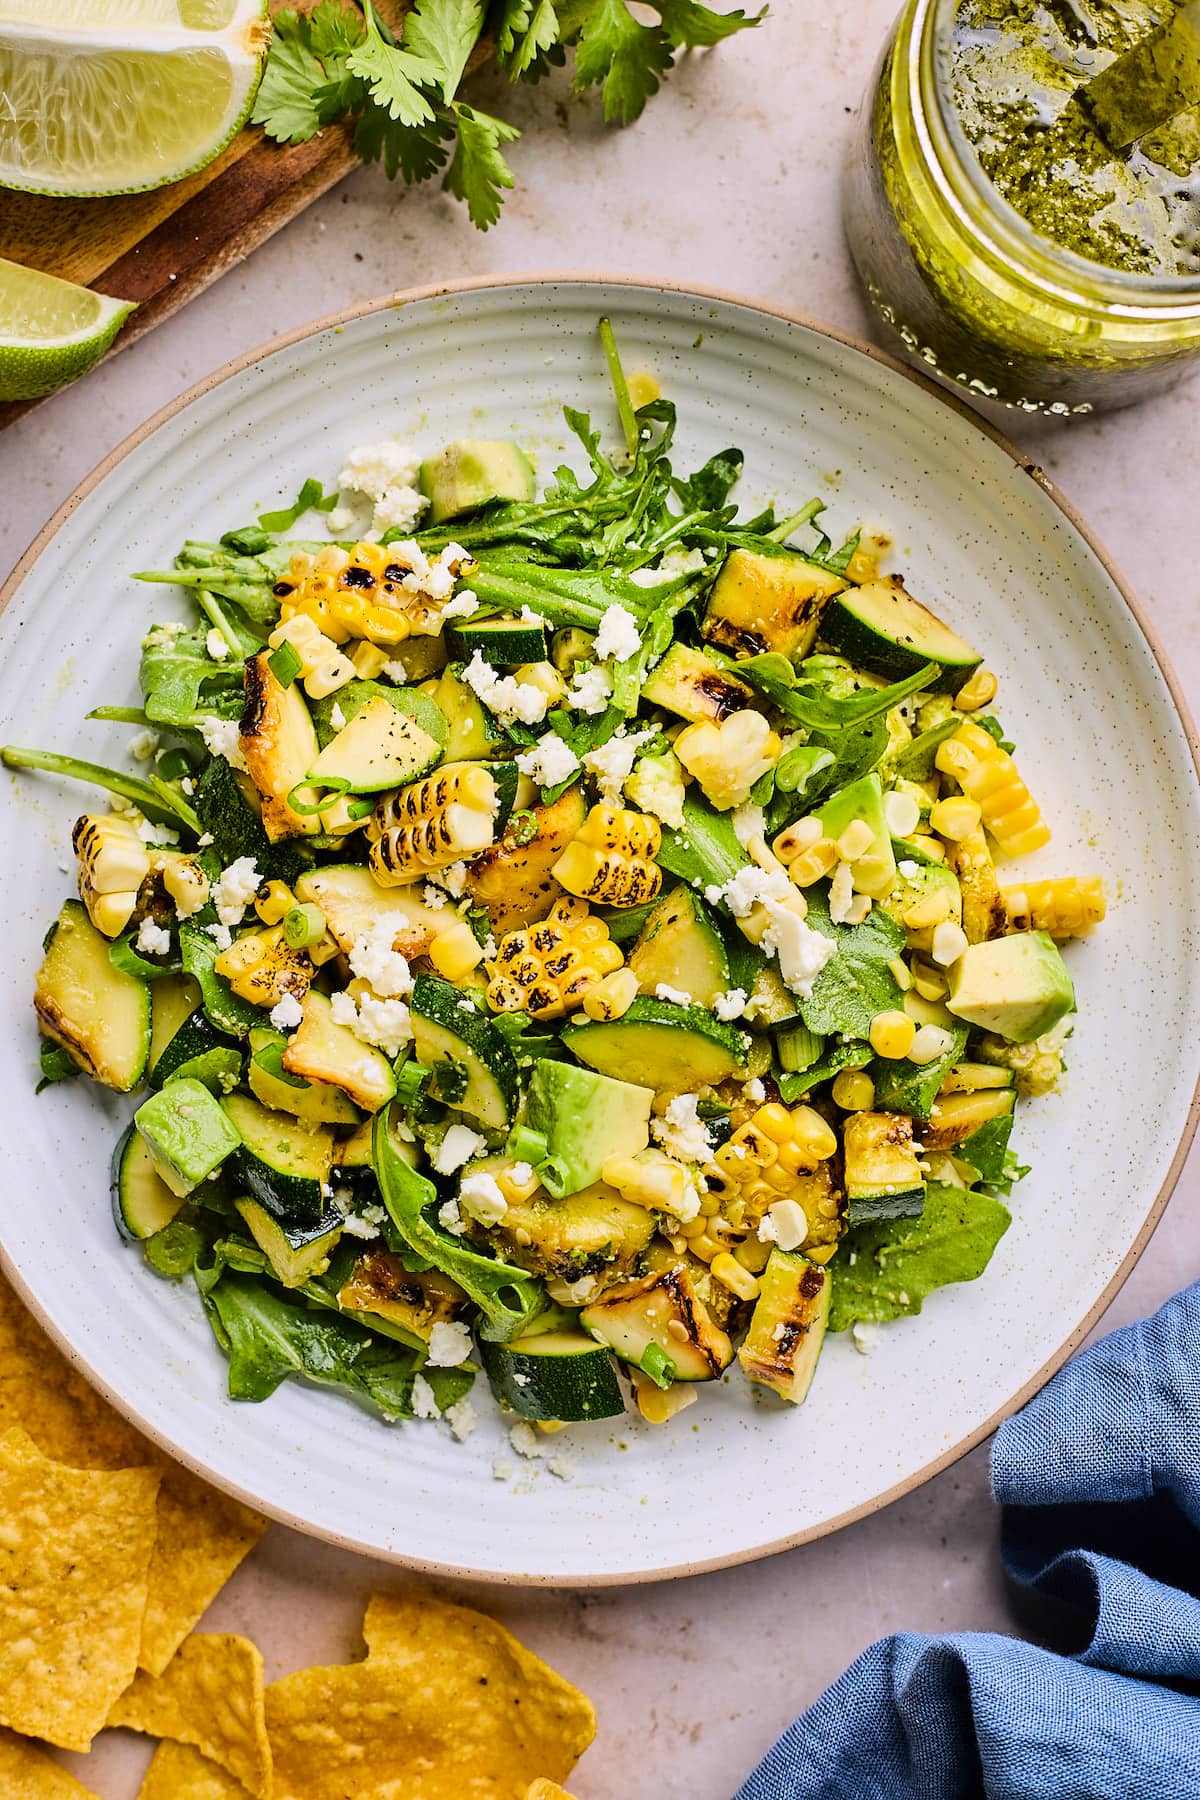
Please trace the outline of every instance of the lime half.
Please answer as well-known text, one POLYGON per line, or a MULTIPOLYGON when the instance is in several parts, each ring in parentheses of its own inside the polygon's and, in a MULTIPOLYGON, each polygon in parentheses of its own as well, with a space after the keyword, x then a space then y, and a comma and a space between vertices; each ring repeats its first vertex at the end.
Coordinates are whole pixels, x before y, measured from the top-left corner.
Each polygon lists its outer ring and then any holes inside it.
POLYGON ((155 188, 201 169, 224 148, 249 116, 270 32, 264 18, 265 0, 49 0, 0 0, 0 185, 49 195, 100 196, 155 188))
POLYGON ((42 397, 88 371, 108 348, 134 303, 98 294, 89 289, 0 258, 0 401, 19 401, 42 397))

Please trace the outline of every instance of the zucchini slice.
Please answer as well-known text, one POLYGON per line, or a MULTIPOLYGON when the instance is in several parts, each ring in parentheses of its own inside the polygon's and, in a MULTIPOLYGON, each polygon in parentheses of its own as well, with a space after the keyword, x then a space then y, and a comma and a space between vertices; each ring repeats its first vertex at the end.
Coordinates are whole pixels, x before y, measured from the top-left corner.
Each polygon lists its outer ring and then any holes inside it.
POLYGON ((396 1078, 388 1059, 378 1050, 360 1040, 348 1027, 335 1021, 330 1000, 323 994, 310 988, 304 998, 301 1022, 292 1035, 282 1055, 282 1068, 289 1074, 340 1090, 367 1113, 376 1113, 396 1092, 396 1078))
POLYGON ((517 1063, 504 1037, 449 981, 423 973, 416 978, 410 1004, 416 1058, 434 1071, 431 1087, 438 1099, 464 1112, 490 1130, 503 1130, 509 1123, 517 1091, 517 1063))
POLYGON ((80 901, 66 901, 45 941, 45 955, 36 977, 35 1006, 41 1033, 64 1047, 81 1069, 93 1079, 120 1092, 132 1091, 144 1076, 151 1046, 151 985, 116 968, 109 958, 109 941, 94 927, 80 901))
MULTIPOLYGON (((644 1208, 623 1199, 610 1185, 599 1182, 556 1202, 539 1193, 524 1201, 510 1201, 501 1224, 478 1232, 495 1248, 501 1260, 545 1277, 569 1283, 591 1275, 629 1279, 655 1237, 656 1217, 644 1208)), ((485 1163, 474 1166, 486 1170, 485 1163)))
POLYGON ((308 772, 308 781, 316 788, 332 788, 340 792, 361 793, 377 792, 399 787, 423 775, 437 763, 441 755, 441 744, 413 720, 392 706, 384 695, 375 695, 340 729, 316 758, 308 772))
POLYGON ((334 1134, 327 1126, 308 1123, 266 1108, 248 1095, 237 1093, 226 1096, 221 1104, 241 1140, 231 1159, 231 1170, 250 1197, 259 1201, 272 1216, 289 1225, 316 1225, 326 1213, 325 1194, 333 1162, 334 1134))
POLYGON ((653 996, 660 983, 689 995, 694 1003, 708 1009, 730 986, 729 960, 720 934, 700 897, 686 885, 680 885, 654 905, 628 958, 628 965, 637 976, 643 993, 653 996))
POLYGON ((925 1149, 930 1152, 955 1149, 984 1125, 994 1120, 1009 1117, 1014 1113, 1016 1095, 1014 1087, 992 1087, 970 1092, 951 1093, 939 1097, 933 1106, 929 1128, 923 1133, 925 1149))
POLYGON ((925 1186, 913 1140, 913 1120, 904 1114, 892 1112, 865 1112, 852 1115, 845 1122, 843 1136, 845 1183, 848 1205, 848 1225, 854 1226, 871 1221, 920 1216, 924 1210, 925 1186))
POLYGON ((836 596, 821 624, 822 639, 858 666, 889 679, 902 679, 929 663, 937 664, 941 672, 928 691, 956 691, 982 662, 982 656, 937 616, 906 592, 899 578, 894 575, 847 589, 836 596))
POLYGON ((343 1216, 336 1207, 331 1206, 312 1224, 285 1223, 273 1216, 257 1200, 239 1199, 235 1204, 253 1238, 268 1260, 275 1276, 284 1288, 296 1288, 324 1272, 341 1237, 344 1223, 343 1216))
POLYGON ((363 1319, 380 1318, 402 1329, 414 1346, 427 1346, 435 1324, 456 1322, 463 1317, 468 1302, 459 1284, 437 1270, 408 1271, 400 1257, 384 1249, 371 1249, 360 1256, 338 1293, 338 1307, 363 1319))
POLYGON ((624 1015, 613 1022, 586 1022, 563 1031, 562 1042, 578 1059, 601 1073, 658 1091, 695 1091, 703 1086, 716 1084, 744 1071, 748 1044, 745 1035, 698 1006, 687 1007, 639 996, 624 1015))
POLYGON ((201 1005, 201 993, 199 985, 191 974, 163 975, 152 982, 152 1022, 149 1067, 152 1079, 160 1057, 179 1029, 201 1005))
POLYGON ((612 1289, 580 1312, 580 1322, 591 1335, 608 1346, 620 1359, 644 1370, 657 1380, 706 1381, 718 1377, 733 1359, 733 1346, 727 1334, 716 1326, 696 1293, 687 1269, 679 1265, 612 1289))
POLYGON ((503 729, 470 688, 460 678, 449 665, 441 674, 430 696, 447 721, 448 732, 445 744, 446 762, 485 760, 494 755, 505 739, 503 729))
POLYGON ((715 661, 701 650, 675 642, 643 685, 642 697, 649 704, 659 706, 691 722, 722 721, 734 712, 746 708, 754 701, 754 693, 745 683, 720 668, 715 661))
POLYGON ((410 959, 426 953, 434 938, 448 926, 446 909, 430 907, 420 898, 420 886, 385 888, 377 882, 368 867, 350 864, 333 864, 303 873, 293 886, 298 901, 317 905, 326 919, 327 927, 343 952, 349 952, 357 939, 385 918, 394 925, 393 947, 410 959))
POLYGON ((335 728, 331 718, 336 707, 346 725, 359 715, 371 700, 380 698, 409 719, 444 749, 449 729, 445 715, 430 695, 415 687, 398 687, 372 680, 352 680, 330 695, 311 702, 310 710, 322 751, 344 726, 335 728))
POLYGON ((445 633, 447 648, 452 659, 467 661, 477 649, 489 664, 500 668, 545 661, 548 653, 544 625, 511 618, 493 618, 477 623, 468 622, 448 624, 445 633))
POLYGON ((192 1012, 179 1026, 151 1067, 149 1079, 152 1087, 161 1088, 168 1080, 178 1076, 187 1076, 199 1080, 212 1091, 226 1091, 237 1083, 242 1064, 241 1052, 225 1035, 215 1027, 201 1007, 192 1012))
POLYGON ((845 588, 845 580, 783 549, 773 556, 737 548, 728 555, 713 586, 701 630, 706 640, 745 655, 777 651, 796 661, 811 651, 831 598, 845 588))
POLYGON ((173 1193, 156 1170, 148 1148, 132 1122, 117 1143, 112 1159, 111 1188, 114 1217, 119 1233, 129 1241, 143 1241, 171 1222, 184 1203, 184 1197, 173 1193))
POLYGON ((338 1087, 312 1082, 287 1070, 282 1059, 288 1042, 286 1035, 264 1027, 256 1027, 250 1034, 250 1060, 247 1066, 247 1078, 251 1094, 264 1106, 307 1122, 337 1125, 357 1125, 360 1115, 349 1096, 338 1087))
POLYGON ((586 1334, 567 1330, 552 1330, 536 1335, 528 1335, 506 1344, 483 1342, 480 1347, 484 1368, 496 1398, 526 1419, 572 1422, 612 1417, 624 1413, 625 1403, 609 1352, 586 1334))
POLYGON ((287 798, 295 788, 302 786, 319 753, 316 732, 298 683, 284 689, 269 666, 270 651, 263 651, 247 659, 244 666, 245 703, 239 725, 239 745, 253 783, 262 799, 262 824, 271 843, 290 837, 319 834, 325 829, 318 815, 300 815, 293 811, 287 798))
POLYGON ((1013 1069, 986 1063, 962 1062, 953 1067, 947 1074, 942 1084, 939 1096, 962 1092, 974 1092, 979 1090, 1010 1088, 1015 1086, 1015 1075, 1013 1069))
POLYGON ((747 1335, 738 1352, 739 1362, 750 1380, 769 1387, 790 1403, 800 1405, 808 1394, 824 1340, 832 1294, 832 1281, 827 1269, 815 1265, 802 1256, 774 1248, 761 1278, 759 1293, 747 1335))

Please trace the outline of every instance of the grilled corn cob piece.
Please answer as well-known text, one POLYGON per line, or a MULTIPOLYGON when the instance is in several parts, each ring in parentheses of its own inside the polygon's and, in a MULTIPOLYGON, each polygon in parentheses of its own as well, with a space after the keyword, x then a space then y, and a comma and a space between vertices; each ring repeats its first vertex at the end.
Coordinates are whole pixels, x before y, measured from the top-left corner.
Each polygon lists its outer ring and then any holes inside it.
POLYGON ((749 709, 733 713, 720 723, 704 721, 688 725, 674 741, 673 752, 685 769, 694 776, 710 802, 717 810, 726 811, 747 802, 754 784, 778 762, 782 753, 782 741, 762 715, 749 709))
POLYGON ((142 883, 152 870, 151 854, 130 821, 118 815, 83 815, 76 821, 71 840, 79 862, 78 881, 80 895, 93 925, 108 938, 118 937, 132 919, 142 883))
POLYGON ((215 959, 215 971, 227 979, 234 992, 250 1003, 267 1008, 274 1007, 287 993, 302 999, 313 977, 314 966, 306 951, 292 949, 286 944, 282 923, 265 930, 246 933, 239 937, 215 959))
POLYGON ((787 1200, 802 1208, 808 1229, 803 1241, 807 1255, 824 1250, 831 1255, 842 1230, 840 1201, 834 1187, 829 1161, 837 1149, 837 1136, 819 1113, 804 1104, 790 1110, 779 1103, 762 1105, 716 1152, 712 1163, 703 1171, 710 1195, 718 1197, 723 1215, 735 1230, 754 1230, 773 1206, 787 1200))
POLYGON ((300 678, 307 694, 314 699, 324 698, 344 686, 356 676, 355 665, 317 625, 307 613, 294 613, 273 630, 268 640, 270 647, 277 650, 284 643, 288 643, 301 659, 300 678))
POLYGON ((950 860, 959 882, 962 898, 961 924, 970 943, 982 942, 1003 935, 1008 928, 1006 906, 1000 889, 992 856, 981 828, 952 843, 950 860))
MULTIPOLYGON (((442 603, 427 593, 411 569, 402 546, 358 542, 350 553, 336 545, 323 548, 314 556, 299 551, 293 558, 287 576, 273 588, 280 603, 281 622, 303 613, 336 645, 355 637, 374 644, 393 646, 412 636, 435 636, 440 632, 442 603)), ((457 576, 462 564, 450 563, 449 574, 457 576)))
POLYGON ((433 774, 389 794, 376 807, 367 825, 370 871, 383 886, 395 886, 419 880, 427 874, 478 855, 492 844, 499 797, 492 773, 480 763, 446 763, 433 774))
POLYGON ((586 993, 623 965, 622 951, 611 941, 606 923, 592 916, 586 903, 572 897, 559 898, 544 921, 503 935, 494 959, 488 963, 487 1001, 495 1011, 526 1011, 539 1020, 561 1016, 578 1004, 586 993))
POLYGON ((1050 841, 1050 831, 1010 755, 980 726, 965 720, 958 730, 936 750, 936 768, 957 780, 964 793, 980 807, 983 823, 1004 852, 1013 855, 1026 854, 1050 841))
POLYGON ((592 806, 580 831, 553 865, 551 874, 570 895, 623 907, 639 904, 656 897, 661 885, 661 871, 653 860, 661 845, 661 829, 656 818, 600 802, 592 806))
POLYGON ((583 1010, 588 1017, 598 1022, 610 1022, 624 1016, 641 990, 637 975, 630 968, 622 967, 606 975, 585 991, 583 998, 583 1010))
POLYGON ((1093 876, 1053 878, 1005 888, 1003 894, 1009 929, 1015 932, 1044 931, 1059 940, 1085 935, 1105 918, 1106 902, 1102 878, 1093 876))
POLYGON ((651 1148, 632 1156, 615 1156, 606 1160, 601 1169, 602 1179, 617 1191, 623 1199, 648 1210, 666 1212, 685 1224, 698 1217, 700 1209, 700 1197, 690 1172, 660 1149, 651 1148))

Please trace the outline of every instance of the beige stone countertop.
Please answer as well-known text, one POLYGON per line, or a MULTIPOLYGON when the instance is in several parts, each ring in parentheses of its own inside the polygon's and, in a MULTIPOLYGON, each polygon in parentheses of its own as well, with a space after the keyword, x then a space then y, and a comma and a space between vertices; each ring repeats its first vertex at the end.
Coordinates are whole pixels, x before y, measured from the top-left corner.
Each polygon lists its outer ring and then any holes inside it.
MULTIPOLYGON (((680 67, 633 131, 606 132, 595 104, 569 105, 561 81, 511 97, 486 80, 472 96, 513 116, 526 132, 511 154, 519 185, 491 233, 476 234, 459 207, 432 187, 408 194, 373 169, 358 172, 163 327, 0 437, 0 570, 7 569, 78 480, 121 438, 193 381, 272 335, 389 289, 493 272, 581 269, 642 274, 737 289, 855 331, 865 328, 839 221, 839 177, 856 107, 893 14, 896 0, 861 0, 844 8, 816 0, 779 0, 770 23, 680 67)), ((588 1594, 460 1587, 587 1690, 599 1710, 600 1735, 570 1785, 585 1800, 724 1800, 781 1729, 873 1639, 895 1630, 1017 1630, 1002 1578, 984 1448, 880 1514, 825 1540, 763 1563, 686 1581, 588 1594)), ((1200 468, 1200 414, 1194 389, 1127 412, 1048 431, 1023 425, 1016 431, 1094 528, 1143 600, 1188 693, 1200 693, 1200 640, 1194 523, 1183 506, 1200 468)), ((404 1582, 401 1573, 274 1527, 206 1616, 206 1628, 245 1631, 264 1648, 269 1674, 357 1655, 363 1603, 373 1584, 404 1582)), ((1154 1308, 1200 1269, 1200 1162, 1193 1156, 1159 1230, 1105 1322, 1110 1327, 1154 1308)), ((149 1746, 123 1733, 107 1734, 89 1759, 64 1758, 106 1800, 133 1800, 149 1746)))

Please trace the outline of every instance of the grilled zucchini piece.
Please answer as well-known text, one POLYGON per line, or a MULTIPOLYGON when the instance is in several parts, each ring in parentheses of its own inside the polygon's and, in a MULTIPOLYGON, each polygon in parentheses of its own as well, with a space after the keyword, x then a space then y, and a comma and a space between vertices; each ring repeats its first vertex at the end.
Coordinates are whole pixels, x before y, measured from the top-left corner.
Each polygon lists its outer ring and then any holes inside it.
POLYGON ((600 1181, 562 1200, 553 1201, 540 1191, 528 1200, 510 1200, 501 1224, 487 1228, 487 1237, 503 1260, 552 1279, 568 1282, 602 1274, 620 1279, 632 1274, 655 1235, 656 1223, 652 1213, 621 1198, 613 1188, 600 1181))
POLYGON ((66 901, 45 941, 45 956, 36 976, 35 1007, 41 1033, 62 1046, 89 1077, 122 1093, 135 1089, 145 1073, 151 1044, 151 985, 116 968, 109 958, 109 940, 96 929, 80 901, 66 901))
POLYGON ((681 1264, 610 1290, 580 1312, 580 1323, 599 1341, 606 1344, 618 1357, 658 1378, 704 1382, 718 1377, 733 1359, 733 1347, 728 1335, 715 1325, 697 1294, 685 1266, 681 1264))
POLYGON ((714 1085, 745 1070, 748 1041, 744 1033, 720 1021, 704 1008, 639 997, 619 1020, 602 1023, 589 1021, 563 1032, 563 1042, 573 1055, 599 1072, 659 1091, 693 1092, 706 1085, 714 1085))
POLYGON ((588 1335, 563 1329, 528 1335, 505 1344, 481 1342, 481 1359, 496 1398, 519 1416, 529 1419, 569 1422, 618 1416, 626 1407, 609 1353, 588 1335))
POLYGON ((179 1029, 201 1005, 201 989, 193 976, 186 974, 160 976, 152 982, 152 1023, 149 1065, 152 1076, 164 1051, 179 1029))
POLYGON ((710 1008, 717 997, 731 988, 729 961, 722 939, 703 902, 689 887, 683 884, 658 901, 648 916, 627 963, 638 977, 642 993, 654 996, 659 983, 689 995, 694 1004, 710 1008))
POLYGON ((650 704, 660 706, 690 722, 721 722, 733 712, 744 709, 754 701, 753 691, 742 681, 724 671, 704 652, 680 643, 674 643, 642 687, 643 699, 650 704))
POLYGON ((293 1033, 281 1058, 283 1069, 316 1085, 323 1083, 340 1090, 366 1112, 376 1113, 396 1092, 396 1078, 388 1059, 378 1050, 362 1042, 352 1030, 334 1020, 331 1002, 323 993, 310 989, 304 998, 301 1023, 293 1033))
POLYGON ((247 1194, 261 1203, 274 1217, 287 1224, 315 1226, 326 1214, 325 1194, 333 1161, 334 1135, 329 1126, 310 1124, 264 1107, 247 1095, 233 1092, 220 1102, 241 1140, 231 1160, 231 1168, 247 1194))
POLYGON ((338 731, 316 758, 309 770, 309 778, 314 787, 359 793, 377 792, 402 786, 426 773, 441 757, 441 744, 414 720, 394 707, 382 693, 375 695, 338 731))
POLYGON ((296 1288, 325 1271, 342 1235, 344 1221, 340 1210, 331 1206, 312 1224, 286 1223, 272 1216, 257 1200, 241 1199, 235 1205, 256 1243, 266 1256, 276 1277, 285 1288, 296 1288))
POLYGON ((497 935, 542 920, 562 891, 550 870, 583 826, 587 809, 578 782, 551 804, 530 808, 534 823, 532 835, 522 842, 528 831, 528 819, 519 819, 516 825, 510 823, 499 840, 470 865, 467 888, 477 903, 487 906, 493 930, 497 935))
POLYGON ((845 580, 793 554, 768 555, 736 548, 726 559, 712 589, 701 631, 708 641, 747 655, 778 651, 795 661, 807 655, 813 646, 830 600, 846 588, 845 580))
POLYGON ((270 842, 302 835, 318 835, 325 829, 318 815, 298 815, 288 803, 288 795, 304 782, 319 753, 316 732, 298 683, 283 688, 269 666, 270 652, 263 651, 245 661, 244 673, 245 703, 239 725, 239 745, 255 786, 262 799, 262 823, 270 842))
POLYGON ((1011 1117, 1014 1111, 1016 1095, 1015 1087, 1000 1087, 968 1092, 951 1093, 940 1096, 933 1106, 929 1127, 923 1133, 925 1151, 944 1151, 956 1148, 984 1125, 996 1119, 1011 1117))
POLYGON ((365 866, 334 864, 304 873, 293 887, 298 901, 317 905, 325 917, 327 927, 343 952, 349 952, 358 938, 373 929, 384 917, 395 924, 392 947, 411 959, 426 953, 434 938, 450 923, 445 907, 435 908, 424 903, 420 887, 383 887, 365 866))
POLYGON ((849 1116, 844 1125, 844 1153, 845 1185, 848 1202, 848 1223, 852 1226, 876 1220, 920 1216, 924 1209, 925 1185, 914 1144, 912 1120, 904 1114, 889 1112, 864 1112, 849 1116))
POLYGON ((131 1122, 117 1144, 112 1160, 111 1191, 115 1223, 121 1235, 129 1241, 143 1241, 170 1223, 184 1203, 184 1197, 175 1194, 166 1184, 156 1169, 145 1142, 131 1122))
POLYGON ((339 1307, 360 1317, 377 1316, 402 1329, 415 1344, 427 1345, 435 1324, 456 1322, 465 1316, 468 1304, 466 1294, 453 1280, 436 1270, 409 1272, 399 1257, 384 1249, 370 1249, 360 1256, 337 1294, 339 1307))
POLYGON ((349 1096, 338 1087, 312 1082, 287 1070, 282 1060, 288 1041, 286 1034, 264 1027, 256 1027, 249 1033, 250 1059, 246 1069, 250 1093, 264 1106, 310 1123, 325 1123, 335 1125, 357 1125, 360 1115, 349 1096))
POLYGON ((458 1108, 492 1131, 506 1128, 517 1096, 517 1065, 505 1037, 468 1001, 462 1001, 457 989, 441 978, 421 973, 415 981, 411 1002, 414 1046, 418 1060, 434 1071, 433 1087, 437 1098, 458 1108))
POLYGON ((759 1294, 747 1335, 737 1354, 748 1379, 771 1388, 792 1404, 801 1404, 808 1393, 824 1339, 832 1295, 832 1280, 828 1271, 807 1261, 804 1257, 774 1248, 761 1278, 759 1294))

